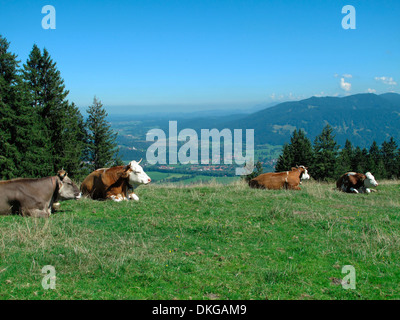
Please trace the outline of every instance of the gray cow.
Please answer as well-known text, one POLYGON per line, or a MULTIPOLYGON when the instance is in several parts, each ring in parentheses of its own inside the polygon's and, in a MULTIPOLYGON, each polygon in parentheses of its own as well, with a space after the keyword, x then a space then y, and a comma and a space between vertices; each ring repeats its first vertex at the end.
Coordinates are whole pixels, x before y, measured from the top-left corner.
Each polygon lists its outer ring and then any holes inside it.
POLYGON ((53 205, 57 205, 57 201, 73 199, 79 199, 81 195, 79 188, 75 185, 64 170, 60 170, 56 176, 34 179, 16 179, 5 181, 0 181, 0 215, 19 214, 24 216, 43 217, 49 217, 51 213, 53 205))

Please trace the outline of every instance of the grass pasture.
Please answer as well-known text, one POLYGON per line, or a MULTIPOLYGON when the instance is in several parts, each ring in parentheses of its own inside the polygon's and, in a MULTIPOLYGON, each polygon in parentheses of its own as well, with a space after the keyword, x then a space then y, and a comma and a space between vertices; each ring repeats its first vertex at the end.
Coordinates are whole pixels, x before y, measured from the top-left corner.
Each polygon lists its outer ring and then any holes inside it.
POLYGON ((191 177, 191 175, 189 174, 172 173, 166 172, 149 171, 145 173, 147 173, 150 177, 154 183, 161 184, 173 184, 179 186, 185 185, 202 184, 204 183, 211 184, 215 183, 220 184, 228 184, 236 181, 240 179, 238 176, 231 177, 229 176, 223 176, 223 177, 203 175, 196 174, 196 175, 191 177), (171 182, 172 178, 184 178, 179 181, 171 182))
POLYGON ((0 299, 400 299, 400 183, 386 181, 380 184, 377 193, 366 195, 343 194, 333 190, 333 184, 304 183, 300 192, 253 190, 239 182, 228 185, 208 184, 186 187, 152 185, 136 189, 141 202, 102 202, 85 199, 62 203, 60 211, 47 219, 24 218, 19 216, 0 216, 0 299), (56 290, 44 290, 41 285, 44 274, 40 272, 45 265, 53 265, 57 273, 56 290), (343 289, 340 283, 344 275, 341 271, 344 265, 353 265, 356 271, 356 289, 343 289))

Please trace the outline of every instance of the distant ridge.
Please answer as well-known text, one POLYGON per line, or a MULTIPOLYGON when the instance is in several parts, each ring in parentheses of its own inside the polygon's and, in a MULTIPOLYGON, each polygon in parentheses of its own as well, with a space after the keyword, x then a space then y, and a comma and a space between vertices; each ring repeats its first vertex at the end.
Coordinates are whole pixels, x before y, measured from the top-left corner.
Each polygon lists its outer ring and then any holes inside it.
POLYGON ((387 93, 379 95, 368 93, 341 97, 313 97, 299 101, 285 102, 277 105, 234 120, 228 120, 220 125, 219 128, 255 129, 255 137, 256 143, 278 145, 289 141, 290 136, 294 129, 303 129, 312 140, 320 133, 326 124, 330 124, 334 129, 338 143, 343 146, 347 138, 354 144, 361 147, 369 147, 374 140, 380 143, 392 136, 400 143, 400 94, 394 93, 387 93))

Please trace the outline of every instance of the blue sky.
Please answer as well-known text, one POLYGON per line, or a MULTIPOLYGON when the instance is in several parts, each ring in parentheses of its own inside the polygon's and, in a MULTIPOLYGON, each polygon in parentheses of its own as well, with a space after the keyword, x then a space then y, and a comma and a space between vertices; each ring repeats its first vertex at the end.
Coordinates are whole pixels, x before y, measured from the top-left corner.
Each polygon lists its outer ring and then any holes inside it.
POLYGON ((133 1, 6 1, 0 0, 0 33, 11 42, 11 49, 24 64, 35 42, 40 48, 47 48, 58 67, 70 93, 68 98, 79 106, 89 106, 95 94, 111 112, 115 106, 125 106, 126 112, 135 112, 135 108, 148 110, 191 111, 202 109, 240 108, 251 107, 258 103, 301 99, 316 95, 342 95, 369 92, 381 93, 390 91, 399 92, 400 74, 400 1, 340 1, 336 0, 300 1, 224 1, 193 0, 133 1), (41 27, 42 17, 41 9, 45 5, 53 5, 56 10, 56 30, 46 30, 41 27), (356 30, 342 29, 342 7, 349 4, 356 8, 356 30))

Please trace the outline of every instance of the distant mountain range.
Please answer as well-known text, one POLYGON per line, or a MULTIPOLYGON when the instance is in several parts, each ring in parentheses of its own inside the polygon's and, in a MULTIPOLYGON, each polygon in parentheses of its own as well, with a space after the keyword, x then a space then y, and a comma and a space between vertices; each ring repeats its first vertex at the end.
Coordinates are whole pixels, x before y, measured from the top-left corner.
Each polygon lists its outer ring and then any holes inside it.
MULTIPOLYGON (((313 97, 298 101, 285 102, 272 106, 265 104, 262 110, 250 114, 230 112, 221 115, 218 111, 214 113, 172 114, 159 114, 138 116, 130 115, 110 115, 109 119, 114 127, 119 133, 119 141, 120 145, 131 147, 136 146, 143 156, 149 143, 144 142, 147 131, 153 128, 162 128, 168 136, 168 120, 178 120, 178 131, 187 128, 195 129, 200 136, 200 129, 255 129, 255 144, 282 145, 289 140, 294 129, 303 129, 313 143, 316 136, 320 134, 325 125, 329 124, 333 127, 337 142, 343 147, 347 138, 356 146, 369 147, 374 140, 379 144, 393 136, 400 145, 400 94, 392 93, 379 94, 359 94, 343 97, 313 97), (137 142, 141 140, 142 146, 137 142)), ((264 105, 259 105, 254 108, 258 109, 264 105)))
POLYGON ((304 100, 292 102, 285 102, 237 119, 225 121, 219 124, 219 128, 228 128, 255 129, 255 137, 256 143, 279 145, 289 141, 290 136, 294 129, 303 129, 312 141, 320 133, 326 124, 330 124, 334 129, 338 143, 343 146, 347 138, 354 144, 361 147, 369 147, 374 140, 379 143, 393 136, 400 144, 400 94, 392 93, 387 93, 379 95, 369 94, 359 94, 343 97, 312 97, 304 100))
MULTIPOLYGON (((126 106, 122 107, 114 106, 107 109, 110 121, 116 121, 129 119, 144 120, 148 120, 172 118, 180 120, 183 119, 195 119, 209 117, 220 117, 246 115, 277 105, 276 101, 271 103, 261 103, 245 108, 218 108, 193 111, 189 105, 184 111, 169 111, 169 109, 166 105, 161 111, 156 111, 152 108, 147 106, 126 106), (132 108, 136 112, 129 112, 132 108)), ((80 109, 84 116, 86 115, 86 108, 82 107, 80 109)), ((175 106, 172 110, 174 110, 179 107, 175 106)))

